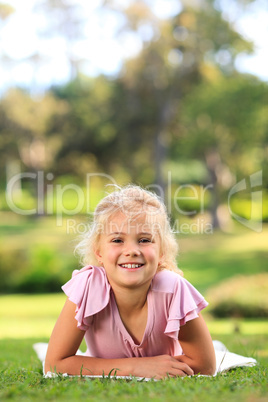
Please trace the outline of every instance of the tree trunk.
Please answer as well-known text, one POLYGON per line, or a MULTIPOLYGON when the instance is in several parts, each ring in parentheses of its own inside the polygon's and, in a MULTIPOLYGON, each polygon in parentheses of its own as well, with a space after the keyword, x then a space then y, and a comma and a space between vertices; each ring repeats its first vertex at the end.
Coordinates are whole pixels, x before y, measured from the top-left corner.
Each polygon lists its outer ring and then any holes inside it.
POLYGON ((170 99, 163 104, 159 113, 159 120, 156 132, 154 138, 155 163, 155 187, 159 189, 159 194, 164 201, 165 199, 167 183, 166 179, 164 178, 163 169, 164 164, 167 158, 167 127, 173 116, 174 108, 172 104, 173 100, 172 98, 170 99))
POLYGON ((210 209, 212 223, 212 227, 216 229, 220 227, 220 223, 218 217, 217 212, 219 205, 219 187, 217 173, 220 170, 221 162, 220 156, 217 150, 211 150, 207 152, 205 156, 206 166, 208 170, 211 182, 212 188, 212 199, 210 209))

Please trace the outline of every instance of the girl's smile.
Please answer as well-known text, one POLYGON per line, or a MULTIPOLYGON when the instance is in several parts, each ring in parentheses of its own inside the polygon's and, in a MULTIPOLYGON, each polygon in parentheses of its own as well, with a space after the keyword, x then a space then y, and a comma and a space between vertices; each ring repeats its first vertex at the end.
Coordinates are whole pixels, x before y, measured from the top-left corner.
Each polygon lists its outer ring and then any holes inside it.
POLYGON ((125 269, 133 269, 135 270, 143 266, 144 264, 131 263, 128 263, 124 264, 120 264, 118 265, 125 269))
POLYGON ((135 287, 143 285, 149 287, 150 283, 158 268, 160 256, 160 240, 158 234, 153 232, 152 228, 146 222, 146 215, 140 215, 134 220, 130 219, 120 212, 114 215, 108 222, 104 231, 100 236, 99 243, 96 249, 96 256, 99 261, 104 267, 111 286, 135 287))

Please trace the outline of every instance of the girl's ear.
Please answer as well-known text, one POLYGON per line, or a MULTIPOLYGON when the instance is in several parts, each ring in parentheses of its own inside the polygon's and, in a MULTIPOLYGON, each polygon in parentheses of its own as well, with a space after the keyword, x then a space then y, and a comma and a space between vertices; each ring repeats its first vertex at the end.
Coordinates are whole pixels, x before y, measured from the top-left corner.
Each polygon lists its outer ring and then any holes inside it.
POLYGON ((163 263, 164 259, 164 255, 162 252, 159 257, 158 267, 160 267, 163 263))
POLYGON ((94 248, 94 252, 95 256, 99 263, 102 263, 102 257, 100 253, 100 250, 96 248, 95 250, 94 248))

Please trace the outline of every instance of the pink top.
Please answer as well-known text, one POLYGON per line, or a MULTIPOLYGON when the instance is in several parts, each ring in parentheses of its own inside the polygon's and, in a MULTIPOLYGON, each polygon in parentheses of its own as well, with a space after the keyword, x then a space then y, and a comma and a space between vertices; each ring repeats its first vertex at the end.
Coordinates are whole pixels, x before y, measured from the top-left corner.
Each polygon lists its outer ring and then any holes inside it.
POLYGON ((184 278, 172 271, 164 270, 157 273, 153 279, 147 295, 148 307, 148 313, 147 324, 141 344, 136 344, 126 329, 120 317, 112 289, 108 281, 104 268, 91 266, 87 266, 79 270, 74 270, 72 277, 62 288, 71 301, 76 304, 76 318, 78 328, 85 331, 85 339, 87 346, 86 355, 102 358, 120 358, 153 356, 168 354, 172 356, 179 355, 183 353, 178 340, 180 326, 197 317, 199 312, 208 305, 202 295, 184 278))

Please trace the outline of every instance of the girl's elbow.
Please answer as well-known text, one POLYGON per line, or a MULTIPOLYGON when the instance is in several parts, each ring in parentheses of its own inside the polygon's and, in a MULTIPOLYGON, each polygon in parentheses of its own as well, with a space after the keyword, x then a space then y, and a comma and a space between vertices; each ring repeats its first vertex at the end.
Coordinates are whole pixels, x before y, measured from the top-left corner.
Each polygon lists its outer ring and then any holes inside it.
POLYGON ((45 376, 48 372, 52 372, 54 370, 52 369, 53 365, 51 363, 46 360, 45 359, 44 366, 44 372, 45 376))
POLYGON ((209 366, 208 366, 203 370, 202 371, 200 374, 206 375, 209 376, 213 376, 215 374, 216 370, 216 365, 211 365, 209 366))
POLYGON ((57 371, 57 367, 59 362, 53 359, 47 359, 46 357, 44 365, 44 374, 48 374, 46 373, 51 372, 56 373, 57 371))
POLYGON ((205 363, 207 364, 203 365, 202 369, 199 374, 211 376, 215 375, 216 369, 216 359, 212 359, 211 361, 205 363))

